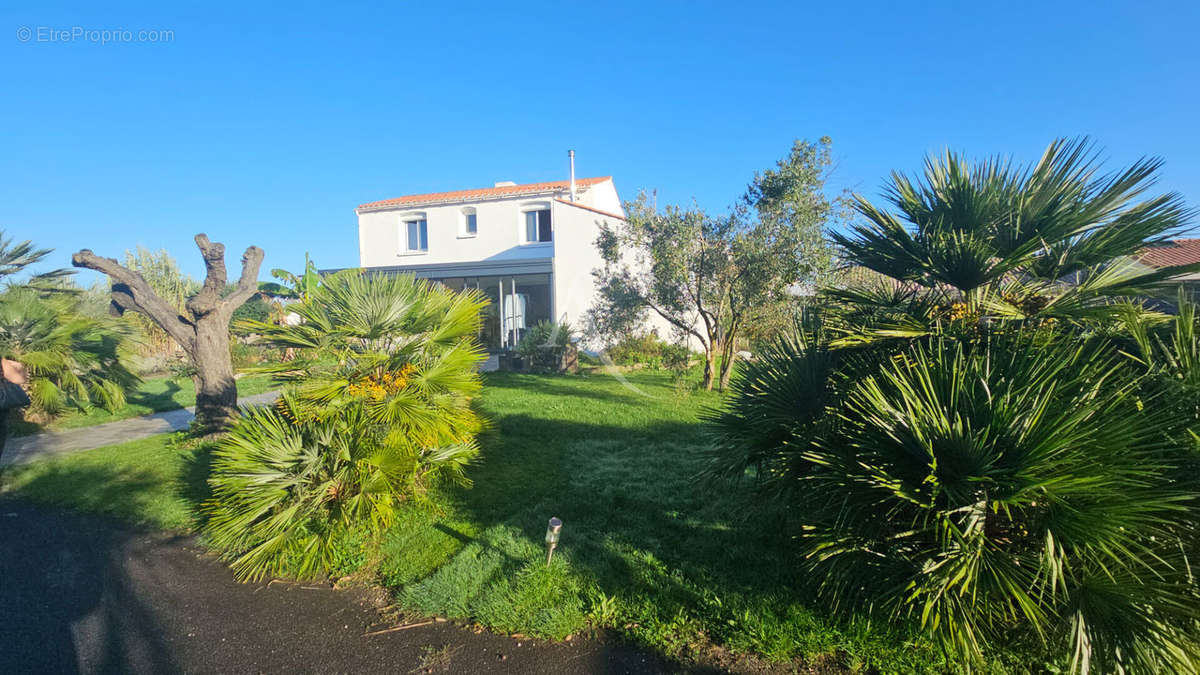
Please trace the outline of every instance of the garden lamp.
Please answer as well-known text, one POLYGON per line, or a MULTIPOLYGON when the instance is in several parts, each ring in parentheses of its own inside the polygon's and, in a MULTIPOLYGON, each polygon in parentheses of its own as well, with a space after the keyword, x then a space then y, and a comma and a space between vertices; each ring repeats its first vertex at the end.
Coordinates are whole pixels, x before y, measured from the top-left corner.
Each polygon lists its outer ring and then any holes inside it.
POLYGON ((563 523, 558 517, 552 517, 549 521, 546 533, 545 539, 548 551, 547 558, 547 566, 550 565, 551 559, 560 537, 560 533, 563 523))

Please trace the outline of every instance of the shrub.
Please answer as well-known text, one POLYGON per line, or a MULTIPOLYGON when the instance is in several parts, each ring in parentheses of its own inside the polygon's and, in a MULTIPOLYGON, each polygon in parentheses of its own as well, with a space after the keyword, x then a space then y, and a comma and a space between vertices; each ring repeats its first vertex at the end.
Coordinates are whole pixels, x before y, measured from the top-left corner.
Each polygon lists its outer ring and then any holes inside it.
POLYGON ((685 370, 691 356, 690 350, 684 345, 672 344, 662 340, 653 333, 645 333, 626 337, 606 349, 605 352, 614 364, 623 366, 642 365, 648 368, 673 370, 681 367, 685 370))
POLYGON ((313 578, 345 564, 344 529, 366 528, 373 538, 393 521, 399 504, 423 499, 430 488, 443 479, 467 484, 464 468, 479 453, 474 437, 484 424, 470 405, 481 384, 475 368, 484 356, 475 340, 484 299, 477 291, 458 293, 406 276, 365 275, 349 270, 329 277, 303 302, 290 307, 305 320, 295 327, 245 321, 267 344, 300 350, 295 361, 258 367, 257 372, 272 372, 292 383, 276 407, 245 412, 215 451, 206 534, 242 578, 257 579, 271 573, 313 578))
POLYGON ((236 371, 251 368, 267 360, 278 356, 278 350, 252 343, 243 342, 234 338, 231 342, 230 352, 232 365, 236 371))
POLYGON ((516 352, 527 361, 530 369, 536 372, 558 372, 562 370, 564 357, 569 347, 574 331, 569 323, 555 323, 543 320, 527 331, 517 346, 516 352))
POLYGON ((785 507, 796 521, 804 571, 839 610, 915 621, 967 668, 996 658, 1002 644, 1040 652, 1076 671, 1126 672, 1196 671, 1200 599, 1194 577, 1196 504, 1196 398, 1188 399, 1188 367, 1176 367, 1197 353, 1194 340, 1165 353, 1146 334, 1136 341, 1143 365, 1127 357, 1132 342, 1118 346, 1095 337, 1163 318, 1127 297, 1156 297, 1170 279, 1195 270, 1195 265, 1149 270, 1129 259, 1185 229, 1190 215, 1179 194, 1148 196, 1160 160, 1145 159, 1117 172, 1100 174, 1098 156, 1086 140, 1053 142, 1035 165, 1022 167, 1000 157, 976 163, 954 153, 928 158, 922 178, 893 174, 885 193, 891 212, 855 195, 851 204, 863 221, 834 236, 847 267, 859 269, 842 288, 825 289, 820 298, 831 303, 829 333, 811 324, 745 366, 734 395, 712 421, 716 439, 709 476, 737 479, 750 475, 775 507, 785 507))
POLYGON ((661 354, 660 361, 661 367, 669 371, 678 379, 683 377, 689 368, 691 363, 692 352, 686 345, 678 344, 663 344, 659 353, 661 354))
POLYGON ((775 346, 745 368, 726 407, 710 417, 717 438, 709 475, 739 477, 751 473, 766 494, 787 505, 797 529, 802 573, 818 581, 820 595, 843 613, 861 612, 921 625, 963 664, 982 664, 1004 646, 1018 644, 1048 652, 1078 671, 1191 672, 1198 656, 1196 636, 1200 599, 1194 579, 1195 565, 1183 552, 1197 514, 1195 476, 1184 482, 1174 478, 1191 450, 1178 441, 1190 421, 1159 401, 1144 378, 1106 342, 1083 343, 1043 333, 1011 338, 997 334, 977 344, 944 339, 913 343, 892 353, 831 352, 811 336, 775 346))
POLYGON ((138 384, 139 379, 129 368, 130 346, 129 331, 119 322, 106 315, 90 315, 84 312, 78 295, 66 288, 49 294, 27 287, 13 287, 0 294, 0 356, 23 363, 30 370, 29 395, 32 402, 31 413, 36 417, 52 416, 69 407, 84 409, 96 405, 110 411, 125 405, 127 392, 138 384))

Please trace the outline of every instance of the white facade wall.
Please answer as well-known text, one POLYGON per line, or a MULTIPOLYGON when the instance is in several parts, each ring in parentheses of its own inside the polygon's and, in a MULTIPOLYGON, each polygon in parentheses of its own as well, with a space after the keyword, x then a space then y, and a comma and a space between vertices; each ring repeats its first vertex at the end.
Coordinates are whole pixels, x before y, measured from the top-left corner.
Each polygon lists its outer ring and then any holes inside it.
POLYGON ((559 202, 555 202, 551 218, 555 225, 554 237, 555 253, 553 264, 553 283, 555 290, 555 320, 569 322, 575 330, 584 332, 585 346, 589 348, 596 347, 595 340, 586 335, 586 316, 595 299, 596 289, 592 271, 603 266, 603 261, 595 245, 602 221, 615 219, 594 212, 559 202))
MULTIPOLYGON (((602 220, 614 221, 615 217, 563 202, 571 197, 568 189, 556 193, 497 198, 422 206, 390 207, 384 210, 365 210, 359 213, 360 267, 397 267, 552 258, 552 315, 556 321, 568 321, 578 330, 586 330, 586 315, 593 303, 596 292, 592 271, 602 266, 603 262, 595 246, 602 220), (547 209, 551 210, 552 242, 524 243, 525 211, 547 209), (425 253, 406 251, 406 221, 422 219, 427 221, 428 249, 425 253), (470 237, 463 231, 464 215, 470 208, 476 215, 477 233, 470 237)), ((577 190, 577 204, 613 214, 624 214, 614 183, 609 180, 577 190)), ((585 336, 585 347, 599 346, 585 336)), ((659 329, 660 335, 668 336, 668 332, 659 329)))
POLYGON ((406 208, 362 213, 359 217, 360 265, 366 267, 433 264, 505 259, 550 257, 553 243, 522 244, 522 236, 525 225, 523 212, 527 209, 550 208, 554 201, 548 197, 521 197, 491 201, 406 208), (429 251, 420 253, 405 251, 405 222, 422 218, 427 221, 429 251), (469 237, 462 232, 464 212, 468 208, 474 208, 477 219, 477 234, 469 237))

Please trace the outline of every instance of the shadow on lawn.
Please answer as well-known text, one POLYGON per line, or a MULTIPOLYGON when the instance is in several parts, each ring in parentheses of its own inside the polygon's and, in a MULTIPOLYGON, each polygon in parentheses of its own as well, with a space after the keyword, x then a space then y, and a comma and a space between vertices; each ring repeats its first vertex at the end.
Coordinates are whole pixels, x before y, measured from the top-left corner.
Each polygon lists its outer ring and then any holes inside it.
POLYGON ((186 402, 176 400, 174 396, 183 390, 175 379, 168 379, 164 390, 157 392, 147 392, 139 390, 126 398, 129 405, 142 407, 152 412, 160 412, 185 407, 186 402))
POLYGON ((790 563, 794 558, 780 520, 755 509, 756 521, 747 524, 746 491, 706 486, 693 480, 703 465, 703 435, 695 423, 660 421, 637 427, 626 426, 618 416, 609 425, 547 419, 529 415, 511 415, 498 420, 496 428, 482 438, 483 460, 470 472, 475 486, 458 494, 460 506, 483 527, 506 524, 518 528, 527 538, 540 543, 549 516, 563 518, 562 552, 596 581, 603 593, 637 603, 651 597, 661 605, 656 614, 668 617, 685 608, 698 612, 721 612, 721 589, 762 597, 802 593, 790 563))
POLYGON ((588 376, 568 375, 532 375, 509 373, 491 374, 485 385, 491 389, 504 389, 521 392, 534 392, 539 395, 558 396, 572 398, 585 398, 612 404, 621 404, 639 406, 645 405, 650 394, 645 391, 646 385, 644 381, 630 381, 628 385, 619 384, 619 380, 613 379, 607 388, 597 388, 597 381, 609 380, 610 376, 598 374, 588 376))
POLYGON ((46 462, 27 466, 10 467, 0 471, 0 498, 5 498, 4 492, 12 491, 16 496, 35 495, 38 503, 110 516, 132 523, 146 524, 145 513, 152 511, 157 488, 163 482, 160 475, 130 467, 113 467, 94 464, 79 465, 46 462))

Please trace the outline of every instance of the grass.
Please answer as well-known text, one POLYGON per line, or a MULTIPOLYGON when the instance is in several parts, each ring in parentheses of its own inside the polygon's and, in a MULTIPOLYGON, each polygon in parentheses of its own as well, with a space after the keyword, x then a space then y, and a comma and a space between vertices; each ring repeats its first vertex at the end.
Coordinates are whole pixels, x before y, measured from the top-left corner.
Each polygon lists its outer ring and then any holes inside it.
MULTIPOLYGON (((86 427, 129 418, 192 406, 195 402, 194 382, 188 377, 158 377, 145 379, 137 390, 128 394, 126 405, 112 412, 99 408, 92 408, 88 410, 73 410, 43 425, 23 421, 12 424, 12 432, 15 437, 46 431, 61 430, 86 427)), ((243 376, 238 381, 239 396, 247 396, 266 392, 275 387, 268 375, 243 376)))
MULTIPOLYGON (((408 510, 388 532, 373 556, 378 576, 406 609, 480 623, 499 631, 555 638, 603 627, 675 657, 687 657, 715 645, 728 652, 752 654, 775 661, 799 659, 826 667, 889 672, 939 671, 942 660, 926 643, 914 643, 885 627, 835 621, 813 601, 809 581, 795 576, 788 544, 769 517, 746 521, 742 492, 701 488, 691 481, 701 465, 699 411, 719 400, 715 394, 679 391, 665 373, 639 372, 627 375, 628 385, 606 376, 540 376, 505 373, 489 374, 479 404, 493 426, 481 439, 483 456, 470 472, 474 487, 440 492, 434 508, 408 510), (544 529, 551 515, 564 519, 562 540, 550 567, 545 566, 544 529)), ((191 527, 197 523, 196 506, 206 494, 207 447, 184 447, 161 437, 22 467, 3 477, 2 491, 45 502, 96 511, 160 527, 191 527)))
POLYGON ((136 441, 96 449, 0 470, 0 495, 16 495, 40 503, 107 515, 141 526, 173 530, 192 530, 198 523, 196 505, 208 497, 206 482, 211 445, 183 440, 183 434, 164 434, 136 441))
POLYGON ((454 653, 462 647, 452 648, 449 644, 438 647, 427 645, 422 647, 422 652, 418 666, 408 672, 417 673, 445 672, 449 670, 454 653))

